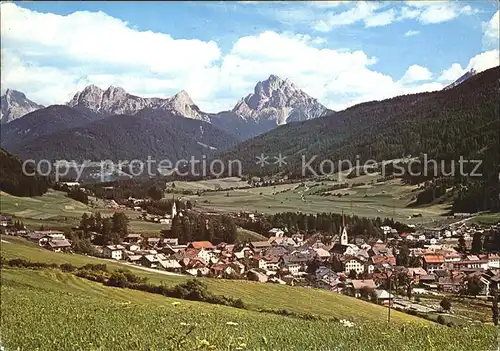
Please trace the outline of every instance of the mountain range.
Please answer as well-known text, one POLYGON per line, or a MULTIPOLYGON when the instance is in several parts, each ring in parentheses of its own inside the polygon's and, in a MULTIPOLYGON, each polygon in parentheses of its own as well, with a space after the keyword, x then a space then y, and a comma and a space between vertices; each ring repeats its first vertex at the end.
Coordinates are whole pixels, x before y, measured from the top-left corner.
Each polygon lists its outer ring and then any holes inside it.
POLYGON ((319 156, 310 166, 317 170, 322 159, 338 160, 359 158, 383 160, 427 153, 433 157, 450 160, 459 156, 482 157, 497 147, 500 131, 498 120, 499 67, 476 74, 470 74, 451 87, 437 92, 406 95, 380 101, 366 102, 339 112, 330 111, 287 80, 273 75, 256 85, 254 92, 239 101, 232 110, 214 114, 204 113, 195 105, 186 92, 181 92, 170 98, 142 98, 126 93, 123 89, 111 87, 104 91, 92 85, 75 95, 67 105, 56 105, 39 109, 2 126, 2 146, 8 151, 23 158, 114 160, 153 157, 168 158, 172 161, 182 158, 208 156, 242 161, 245 172, 256 174, 270 171, 255 165, 255 158, 263 153, 273 157, 281 153, 289 158, 283 170, 295 174, 300 171, 301 164, 300 155, 319 156))
MULTIPOLYGON (((77 92, 66 105, 73 109, 105 117, 116 115, 135 115, 144 109, 158 111, 209 123, 235 137, 239 140, 245 140, 273 129, 283 124, 311 119, 332 112, 316 100, 301 90, 287 79, 282 79, 274 74, 267 79, 256 84, 254 92, 237 102, 232 110, 215 113, 207 113, 202 111, 193 101, 187 92, 183 90, 169 98, 149 98, 141 97, 127 93, 123 88, 111 86, 105 90, 91 84, 81 91, 77 92)), ((2 122, 6 124, 26 115, 31 112, 45 108, 28 99, 23 93, 8 89, 2 100, 2 122)), ((75 126, 82 125, 78 120, 74 119, 75 126)), ((50 109, 43 113, 51 113, 50 109)), ((12 142, 8 139, 7 144, 12 142)))
POLYGON ((148 155, 158 157, 167 155, 173 161, 184 157, 197 156, 230 147, 241 141, 269 131, 280 125, 316 118, 331 111, 287 80, 272 74, 268 79, 257 83, 253 92, 238 102, 232 110, 218 113, 207 113, 200 110, 185 90, 167 98, 146 98, 130 94, 120 87, 111 86, 104 90, 92 84, 75 94, 67 104, 44 107, 31 101, 22 93, 10 90, 2 97, 2 111, 6 111, 1 130, 2 148, 22 157, 38 159, 70 159, 74 160, 91 159, 129 159, 148 155))

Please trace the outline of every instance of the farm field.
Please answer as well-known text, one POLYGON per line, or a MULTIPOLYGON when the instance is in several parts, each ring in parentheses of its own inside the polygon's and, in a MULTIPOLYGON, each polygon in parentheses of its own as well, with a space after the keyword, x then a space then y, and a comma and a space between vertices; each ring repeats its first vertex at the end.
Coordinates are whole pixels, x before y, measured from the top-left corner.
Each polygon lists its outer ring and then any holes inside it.
POLYGON ((54 270, 34 270, 2 269, 1 300, 2 344, 6 349, 35 350, 90 350, 94 349, 119 350, 188 350, 201 349, 224 350, 314 350, 321 349, 392 350, 492 350, 497 340, 494 327, 469 328, 466 332, 458 328, 449 328, 437 325, 426 326, 412 325, 399 326, 382 323, 357 323, 352 327, 345 326, 338 322, 310 321, 210 304, 174 299, 133 290, 108 287, 54 270))
POLYGON ((471 219, 471 221, 482 225, 491 225, 500 222, 500 212, 495 212, 497 213, 484 213, 476 216, 471 219))
POLYGON ((76 218, 81 217, 82 214, 90 211, 88 206, 82 203, 67 197, 64 192, 56 191, 50 189, 47 193, 41 196, 35 197, 18 197, 2 192, 0 194, 0 201, 2 213, 7 213, 17 217, 38 220, 47 220, 53 218, 59 218, 63 217, 76 218))
MULTIPOLYGON (((98 211, 103 215, 110 216, 115 212, 112 209, 106 208, 104 202, 99 199, 94 201, 98 204, 94 207, 91 207, 67 197, 65 193, 60 191, 55 191, 50 189, 46 194, 38 197, 18 197, 7 194, 3 192, 0 195, 0 207, 3 214, 9 214, 22 221, 29 229, 37 229, 42 225, 46 228, 64 230, 78 225, 81 217, 84 213, 92 213, 98 211)), ((158 223, 148 222, 138 219, 140 213, 127 209, 123 211, 129 219, 130 231, 136 233, 159 233, 165 226, 158 223)))
MULTIPOLYGON (((241 280, 230 280, 201 278, 213 293, 241 299, 253 310, 266 309, 286 309, 293 312, 314 314, 329 317, 345 318, 358 322, 363 321, 384 322, 387 317, 387 309, 383 307, 357 299, 319 289, 310 289, 271 284, 266 284, 241 280)), ((58 263, 56 264, 69 263, 75 266, 82 266, 88 263, 99 264, 106 263, 110 269, 129 268, 133 273, 143 277, 147 277, 149 281, 155 284, 164 283, 168 285, 175 284, 185 281, 187 277, 172 276, 144 271, 132 266, 106 260, 74 254, 54 253, 36 246, 22 239, 2 235, 1 252, 2 257, 6 259, 21 258, 37 262, 58 263)), ((409 323, 415 323, 419 325, 428 325, 432 322, 393 310, 391 314, 391 321, 396 324, 409 323)))
MULTIPOLYGON (((209 211, 218 211, 222 212, 242 210, 266 213, 274 213, 290 211, 300 211, 306 213, 331 212, 352 214, 367 217, 390 217, 409 224, 426 224, 445 219, 443 215, 447 209, 447 205, 436 205, 416 208, 407 206, 412 200, 415 195, 416 186, 409 186, 404 184, 398 179, 375 183, 376 176, 366 175, 358 178, 342 180, 341 183, 347 182, 351 187, 344 189, 327 191, 333 186, 339 184, 339 182, 329 180, 321 181, 306 181, 302 187, 298 184, 282 184, 274 186, 239 189, 224 191, 208 192, 197 195, 185 196, 195 203, 197 208, 209 211), (417 218, 409 218, 411 215, 423 215, 417 218), (356 183, 364 183, 367 185, 356 185, 356 183), (319 196, 323 193, 327 196, 319 196)), ((198 182, 185 182, 185 186, 191 184, 192 190, 196 189, 198 182)))
POLYGON ((212 190, 233 188, 248 187, 248 182, 244 181, 237 177, 230 177, 226 178, 203 180, 194 182, 182 181, 167 182, 167 187, 171 188, 174 184, 176 190, 212 190))

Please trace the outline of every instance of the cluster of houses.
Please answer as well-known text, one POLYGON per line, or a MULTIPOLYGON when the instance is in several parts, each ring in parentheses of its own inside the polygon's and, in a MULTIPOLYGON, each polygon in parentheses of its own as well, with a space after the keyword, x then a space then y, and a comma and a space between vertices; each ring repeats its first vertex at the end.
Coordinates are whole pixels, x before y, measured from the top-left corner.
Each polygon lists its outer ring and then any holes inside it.
MULTIPOLYGON (((349 241, 347 226, 342 226, 340 235, 328 241, 319 233, 306 238, 300 233, 288 235, 282 228, 274 228, 269 231, 267 240, 233 244, 221 243, 215 245, 207 241, 201 241, 179 244, 177 238, 145 237, 139 234, 130 234, 118 245, 95 246, 96 251, 100 257, 123 261, 153 269, 164 270, 192 276, 205 276, 219 278, 249 279, 261 282, 307 286, 340 292, 346 289, 352 289, 357 296, 364 287, 374 291, 379 299, 383 301, 391 299, 391 295, 377 288, 384 284, 389 277, 388 272, 395 274, 406 273, 415 286, 428 291, 459 292, 470 278, 475 276, 481 287, 480 294, 488 295, 490 283, 500 281, 500 255, 491 253, 478 255, 463 254, 456 251, 453 245, 446 244, 445 241, 409 249, 409 255, 415 267, 398 266, 396 260, 399 246, 378 240, 368 241, 358 238, 349 241)), ((63 232, 53 231, 17 232, 47 249, 57 252, 71 250, 71 244, 63 232)), ((436 230, 431 233, 421 234, 429 238, 440 237, 444 230, 436 230)))
POLYGON ((42 247, 55 252, 64 252, 71 251, 72 244, 65 236, 64 232, 51 230, 43 231, 37 231, 29 232, 24 230, 22 231, 18 231, 17 234, 23 236, 30 241, 37 243, 42 247))

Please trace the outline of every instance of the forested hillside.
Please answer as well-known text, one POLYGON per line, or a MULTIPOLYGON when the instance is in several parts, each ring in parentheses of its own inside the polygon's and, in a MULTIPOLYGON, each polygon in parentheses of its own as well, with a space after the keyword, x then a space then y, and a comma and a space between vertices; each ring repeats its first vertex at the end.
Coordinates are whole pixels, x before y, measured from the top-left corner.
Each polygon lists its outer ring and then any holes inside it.
POLYGON ((201 160, 202 155, 211 153, 216 149, 224 149, 233 145, 237 142, 235 138, 205 122, 193 119, 177 116, 166 112, 145 109, 134 115, 116 115, 75 128, 61 130, 57 132, 31 139, 27 142, 15 144, 8 150, 22 157, 35 159, 62 160, 103 160, 110 159, 115 161, 122 160, 147 160, 149 156, 158 162, 164 159, 174 162, 180 159, 194 156, 201 160))
MULTIPOLYGON (((24 175, 22 169, 22 161, 18 158, 8 153, 4 149, 0 148, 0 190, 15 196, 39 196, 45 193, 48 189, 49 181, 45 177, 24 175)), ((32 167, 27 166, 26 170, 31 173, 34 172, 32 167)))
MULTIPOLYGON (((425 153, 428 159, 443 160, 448 165, 452 159, 458 161, 461 155, 465 160, 477 159, 483 161, 479 170, 484 175, 476 178, 455 176, 463 185, 459 198, 462 203, 470 203, 472 197, 480 196, 473 207, 477 210, 498 208, 499 137, 500 133, 499 106, 499 66, 478 74, 451 90, 401 96, 381 101, 367 102, 326 117, 279 127, 275 130, 241 144, 220 155, 223 159, 241 159, 245 173, 260 175, 280 171, 302 177, 302 156, 308 161, 316 154, 316 159, 310 163, 312 169, 319 174, 321 162, 326 159, 332 160, 336 166, 339 160, 355 161, 357 156, 362 163, 371 158, 379 161, 400 158, 406 156, 421 157, 425 153), (287 156, 287 165, 279 169, 271 164, 264 167, 256 164, 256 157, 264 154, 272 159, 280 153, 287 156)), ((322 171, 330 171, 327 163, 322 171)), ((456 206, 464 210, 469 206, 456 206)), ((305 176, 313 175, 310 171, 305 176)))

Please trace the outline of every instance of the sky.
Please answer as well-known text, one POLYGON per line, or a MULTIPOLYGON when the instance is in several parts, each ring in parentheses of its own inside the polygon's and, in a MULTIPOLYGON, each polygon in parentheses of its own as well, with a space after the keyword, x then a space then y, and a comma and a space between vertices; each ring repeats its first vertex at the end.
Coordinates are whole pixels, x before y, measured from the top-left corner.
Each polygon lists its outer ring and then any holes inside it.
POLYGON ((77 91, 92 83, 104 89, 112 85, 121 87, 131 94, 147 97, 169 97, 184 89, 205 113, 232 109, 238 100, 252 92, 256 83, 274 74, 287 79, 329 108, 337 111, 361 102, 382 99, 403 94, 439 90, 472 68, 481 71, 499 65, 499 13, 497 0, 471 1, 390 1, 380 2, 344 1, 288 2, 284 1, 182 2, 92 2, 77 1, 1 3, 1 89, 3 94, 7 88, 23 91, 30 100, 46 105, 67 103, 77 91))

